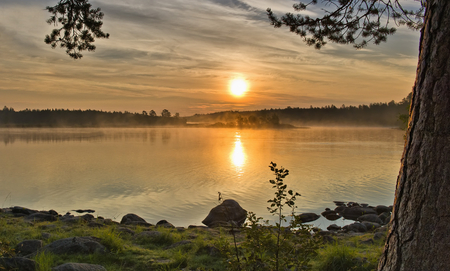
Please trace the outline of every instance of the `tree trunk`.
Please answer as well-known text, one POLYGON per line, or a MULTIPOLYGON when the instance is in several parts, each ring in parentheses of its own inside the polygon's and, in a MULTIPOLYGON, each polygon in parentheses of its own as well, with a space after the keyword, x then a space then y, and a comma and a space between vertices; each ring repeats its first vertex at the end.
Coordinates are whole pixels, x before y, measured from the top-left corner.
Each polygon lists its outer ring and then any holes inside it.
POLYGON ((419 60, 410 113, 410 117, 402 163, 397 183, 393 214, 391 221, 391 228, 386 240, 385 249, 379 263, 378 270, 413 271, 411 270, 429 271, 450 270, 450 0, 428 0, 425 16, 425 24, 421 34, 419 60))

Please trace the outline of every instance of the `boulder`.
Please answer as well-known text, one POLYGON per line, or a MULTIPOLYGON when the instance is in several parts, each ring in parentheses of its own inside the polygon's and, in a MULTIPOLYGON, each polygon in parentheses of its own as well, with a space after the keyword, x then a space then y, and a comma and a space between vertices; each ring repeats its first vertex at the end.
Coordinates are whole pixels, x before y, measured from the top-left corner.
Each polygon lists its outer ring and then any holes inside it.
POLYGON ((25 218, 24 216, 24 221, 29 222, 35 222, 52 221, 56 221, 57 219, 57 217, 50 214, 43 213, 39 212, 38 212, 26 216, 25 218))
POLYGON ((316 220, 321 216, 314 213, 303 213, 297 216, 299 217, 299 218, 302 223, 303 223, 311 222, 316 220))
POLYGON ((363 221, 362 224, 364 224, 366 227, 368 231, 372 231, 380 227, 381 225, 378 223, 363 221))
POLYGON ((328 220, 333 221, 338 219, 342 217, 341 216, 335 213, 331 214, 328 214, 324 217, 328 220))
POLYGON ((201 222, 209 227, 225 226, 232 223, 239 227, 245 222, 247 215, 247 211, 240 206, 235 200, 229 199, 225 200, 219 205, 210 210, 208 216, 201 222))
POLYGON ((345 204, 345 202, 341 201, 332 201, 334 202, 336 206, 344 206, 345 204))
POLYGON ((339 226, 335 224, 331 224, 333 225, 329 225, 327 228, 327 230, 332 231, 337 231, 341 229, 342 227, 339 226))
POLYGON ((378 215, 383 213, 385 212, 390 213, 391 211, 392 210, 388 207, 383 205, 379 205, 374 208, 378 215))
POLYGON ((334 209, 335 213, 341 213, 345 208, 346 210, 346 206, 344 205, 340 205, 342 206, 339 206, 334 209))
POLYGON ((147 226, 146 227, 152 226, 152 224, 148 223, 142 218, 135 214, 131 214, 131 213, 122 217, 120 224, 131 225, 147 226))
POLYGON ((91 237, 72 237, 58 240, 51 243, 43 247, 41 251, 49 252, 60 255, 61 254, 76 254, 74 253, 83 254, 102 253, 106 253, 108 249, 98 242, 98 239, 91 237))
POLYGON ((15 250, 15 252, 19 255, 23 255, 23 256, 31 254, 36 252, 43 247, 43 242, 40 240, 32 239, 34 240, 25 240, 16 245, 15 250))
POLYGON ((375 232, 374 235, 373 239, 376 240, 384 239, 386 235, 385 233, 381 232, 375 232))
POLYGON ((156 226, 168 228, 175 228, 175 226, 167 221, 165 220, 161 220, 157 222, 156 225, 156 226))
POLYGON ((34 210, 18 206, 15 206, 11 208, 12 213, 19 214, 23 214, 28 215, 39 212, 36 210, 34 210))
POLYGON ((14 257, 10 258, 0 258, 0 269, 5 270, 12 270, 29 271, 33 271, 37 270, 38 264, 33 260, 25 258, 19 257, 14 257))
POLYGON ((365 207, 349 207, 344 209, 339 213, 345 218, 355 220, 361 216, 367 214, 377 214, 375 210, 371 208, 365 207))
POLYGON ((53 271, 106 271, 106 270, 103 266, 99 265, 82 263, 66 263, 64 264, 63 264, 51 269, 53 271))
POLYGON ((355 222, 355 223, 344 226, 343 229, 348 232, 348 231, 359 232, 367 232, 367 228, 364 224, 355 222))
POLYGON ((386 212, 379 214, 378 216, 380 219, 381 220, 384 222, 386 219, 386 218, 390 217, 390 213, 386 212))
POLYGON ((380 224, 384 224, 384 222, 379 218, 377 214, 366 214, 357 218, 358 221, 363 221, 372 222, 380 224))

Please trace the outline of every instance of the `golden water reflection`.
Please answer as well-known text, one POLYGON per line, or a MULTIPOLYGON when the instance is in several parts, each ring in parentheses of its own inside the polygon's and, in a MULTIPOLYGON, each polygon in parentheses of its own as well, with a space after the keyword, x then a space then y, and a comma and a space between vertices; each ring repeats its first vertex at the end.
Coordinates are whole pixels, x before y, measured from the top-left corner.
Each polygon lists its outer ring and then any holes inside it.
POLYGON ((239 168, 243 168, 242 167, 245 163, 246 156, 244 152, 240 138, 240 136, 237 132, 236 134, 235 139, 235 145, 233 151, 231 155, 231 160, 234 165, 239 168))

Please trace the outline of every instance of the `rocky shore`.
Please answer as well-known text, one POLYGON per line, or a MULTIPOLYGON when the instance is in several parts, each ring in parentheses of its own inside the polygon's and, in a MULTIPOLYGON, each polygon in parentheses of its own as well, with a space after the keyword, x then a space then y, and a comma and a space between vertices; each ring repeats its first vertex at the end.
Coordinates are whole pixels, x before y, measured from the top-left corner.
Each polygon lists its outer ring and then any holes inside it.
MULTIPOLYGON (((82 255, 105 254, 111 253, 111 247, 105 246, 105 239, 93 236, 71 236, 59 239, 59 232, 72 230, 81 225, 88 228, 97 229, 108 227, 113 227, 114 231, 121 235, 129 236, 130 240, 137 243, 141 240, 154 240, 160 238, 163 234, 158 228, 169 229, 174 232, 183 232, 190 229, 195 229, 207 231, 213 230, 228 225, 232 223, 238 227, 242 226, 248 213, 235 200, 225 200, 219 205, 213 208, 203 221, 206 226, 176 227, 166 220, 162 220, 153 225, 136 214, 127 214, 123 216, 120 222, 101 217, 95 217, 91 214, 95 210, 74 210, 75 215, 69 212, 63 215, 53 210, 43 211, 34 210, 18 206, 0 209, 0 225, 6 225, 14 223, 21 223, 32 228, 38 228, 40 238, 20 240, 13 248, 14 253, 0 252, 0 269, 31 271, 38 270, 38 264, 34 259, 38 253, 50 253, 56 255, 78 254, 82 255)), ((352 224, 341 227, 334 224, 328 227, 326 231, 317 231, 323 238, 325 243, 331 243, 337 240, 333 237, 346 236, 368 232, 374 232, 373 239, 377 240, 384 237, 392 208, 380 205, 375 207, 353 202, 343 202, 335 201, 336 207, 333 211, 328 208, 320 214, 331 221, 341 218, 356 220, 352 224)), ((90 263, 67 262, 51 268, 55 271, 97 271, 107 270, 104 266, 90 263)), ((305 213, 299 215, 303 222, 310 222, 318 219, 320 215, 312 213, 305 213)), ((181 240, 172 242, 166 248, 170 249, 191 244, 193 240, 181 240)), ((217 249, 212 246, 206 246, 207 255, 216 255, 220 254, 217 249)))

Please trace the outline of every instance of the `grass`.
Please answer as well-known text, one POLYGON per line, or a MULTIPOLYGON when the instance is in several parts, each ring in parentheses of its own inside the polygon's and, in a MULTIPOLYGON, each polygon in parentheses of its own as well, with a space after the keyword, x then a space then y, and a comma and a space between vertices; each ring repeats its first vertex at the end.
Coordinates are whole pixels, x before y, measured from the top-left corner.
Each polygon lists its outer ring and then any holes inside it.
MULTIPOLYGON (((226 230, 197 228, 189 229, 178 229, 158 227, 127 226, 114 224, 106 225, 102 227, 89 227, 87 223, 83 222, 68 224, 60 221, 28 223, 19 218, 0 212, 0 257, 9 257, 15 254, 14 247, 23 240, 32 239, 41 239, 45 245, 57 240, 77 236, 91 236, 99 238, 104 246, 110 251, 106 254, 99 254, 83 255, 79 254, 69 255, 56 255, 49 253, 39 253, 32 258, 40 265, 38 271, 47 270, 67 262, 77 262, 103 265, 107 270, 114 271, 149 270, 227 270, 227 255, 221 255, 218 248, 227 244, 232 244, 233 238, 226 230), (159 234, 152 235, 145 237, 136 237, 143 232, 159 232, 159 234), (133 231, 134 235, 121 230, 120 227, 125 227, 133 231), (47 239, 43 237, 43 232, 47 235, 47 239)), ((383 241, 378 241, 373 244, 361 244, 361 240, 372 238, 374 234, 367 234, 362 236, 350 237, 338 237, 337 244, 321 246, 316 257, 311 262, 313 271, 335 271, 339 270, 362 271, 375 269, 377 263, 383 247, 383 241)), ((243 241, 244 234, 240 233, 237 237, 239 243, 243 241)), ((101 224, 101 220, 96 221, 101 224)))

